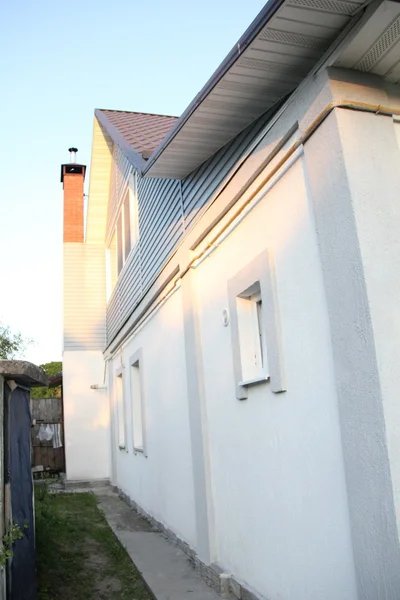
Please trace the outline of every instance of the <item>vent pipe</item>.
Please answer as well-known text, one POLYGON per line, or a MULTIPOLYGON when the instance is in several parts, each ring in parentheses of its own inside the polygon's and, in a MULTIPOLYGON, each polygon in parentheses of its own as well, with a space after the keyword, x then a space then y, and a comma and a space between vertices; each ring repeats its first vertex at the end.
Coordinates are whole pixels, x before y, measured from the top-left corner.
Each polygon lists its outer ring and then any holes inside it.
POLYGON ((78 149, 74 147, 72 147, 68 149, 70 153, 70 163, 72 164, 76 163, 76 154, 78 151, 78 149))

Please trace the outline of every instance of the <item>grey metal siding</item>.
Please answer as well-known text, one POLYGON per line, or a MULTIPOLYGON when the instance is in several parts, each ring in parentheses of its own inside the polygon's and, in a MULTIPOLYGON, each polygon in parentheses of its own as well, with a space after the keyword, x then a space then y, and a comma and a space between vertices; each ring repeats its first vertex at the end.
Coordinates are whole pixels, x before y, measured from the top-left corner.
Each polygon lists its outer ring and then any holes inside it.
POLYGON ((123 320, 126 315, 131 313, 141 295, 142 289, 140 266, 140 255, 139 248, 137 245, 128 258, 118 283, 121 309, 121 317, 123 320))
POLYGON ((175 180, 152 178, 141 178, 138 182, 139 230, 142 283, 144 289, 148 286, 160 270, 164 262, 183 234, 183 221, 180 182, 175 180))
POLYGON ((127 317, 133 310, 140 298, 142 293, 142 289, 140 265, 140 246, 137 244, 130 254, 121 272, 107 306, 106 322, 107 342, 111 341, 127 317))
MULTIPOLYGON (((190 226, 201 208, 207 204, 220 184, 243 155, 270 117, 266 114, 252 124, 184 180, 137 177, 137 190, 139 233, 139 240, 120 273, 118 280, 107 306, 107 343, 111 341, 132 312, 142 296, 157 276, 182 237, 186 228, 190 226)), ((120 200, 132 168, 118 147, 114 152, 114 162, 111 177, 109 212, 107 231, 109 236, 114 225, 120 200)))
MULTIPOLYGON (((124 322, 129 316, 139 301, 141 296, 160 271, 167 257, 172 251, 183 234, 183 219, 180 181, 154 178, 138 178, 137 187, 139 219, 139 241, 130 254, 122 270, 107 306, 106 324, 107 328, 107 342, 111 341, 124 322)), ((121 195, 125 187, 124 183, 114 184, 112 190, 114 207, 118 206, 121 195)), ((115 179, 120 178, 121 170, 117 165, 113 170, 115 179)), ((116 215, 116 208, 110 210, 114 222, 116 215)), ((129 176, 129 169, 125 169, 127 179, 129 176)))
POLYGON ((107 305, 106 316, 106 340, 108 344, 111 341, 117 332, 121 325, 121 308, 120 303, 119 288, 118 284, 117 284, 109 300, 107 305))
POLYGON ((190 225, 200 209, 206 204, 223 180, 246 151, 251 143, 270 117, 268 113, 259 118, 187 177, 182 182, 182 188, 185 223, 186 228, 190 225))

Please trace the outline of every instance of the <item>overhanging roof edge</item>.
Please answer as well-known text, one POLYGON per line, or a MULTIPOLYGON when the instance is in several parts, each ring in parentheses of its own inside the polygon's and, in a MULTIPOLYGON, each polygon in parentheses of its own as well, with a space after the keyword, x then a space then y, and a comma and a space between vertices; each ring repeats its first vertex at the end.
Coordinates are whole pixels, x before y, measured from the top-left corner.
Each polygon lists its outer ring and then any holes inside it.
POLYGON ((143 167, 146 163, 139 153, 132 149, 132 147, 126 142, 117 129, 109 120, 101 109, 95 109, 94 116, 107 131, 114 143, 118 145, 130 163, 140 172, 142 173, 143 167))
POLYGON ((164 139, 151 155, 143 168, 143 175, 151 168, 162 153, 198 107, 205 99, 241 55, 250 43, 252 43, 259 33, 286 0, 270 0, 264 7, 256 17, 207 82, 185 110, 177 122, 167 134, 164 139))

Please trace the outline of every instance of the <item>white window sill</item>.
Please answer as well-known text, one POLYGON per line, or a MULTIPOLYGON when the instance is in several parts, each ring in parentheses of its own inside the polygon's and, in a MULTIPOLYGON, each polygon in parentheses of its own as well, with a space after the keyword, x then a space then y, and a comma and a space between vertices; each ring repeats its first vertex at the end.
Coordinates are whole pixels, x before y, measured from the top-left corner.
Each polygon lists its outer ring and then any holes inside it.
POLYGON ((269 375, 261 375, 259 376, 251 379, 245 380, 239 382, 238 385, 242 387, 247 387, 266 382, 269 380, 269 375))
POLYGON ((139 454, 147 458, 147 455, 144 448, 142 447, 134 447, 134 455, 139 454))

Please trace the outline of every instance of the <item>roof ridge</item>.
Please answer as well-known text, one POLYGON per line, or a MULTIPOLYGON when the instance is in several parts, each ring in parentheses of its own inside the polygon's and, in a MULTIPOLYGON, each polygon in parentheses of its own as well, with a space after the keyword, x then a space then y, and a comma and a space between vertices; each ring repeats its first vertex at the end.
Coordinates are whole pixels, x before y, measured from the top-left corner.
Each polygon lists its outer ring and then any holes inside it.
POLYGON ((99 108, 98 110, 105 112, 105 111, 109 112, 120 113, 132 114, 148 116, 157 116, 169 118, 179 119, 179 116, 161 114, 159 113, 153 113, 137 111, 131 111, 115 109, 105 109, 99 108))

